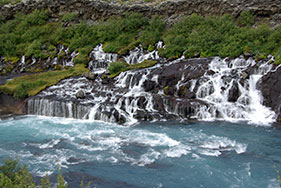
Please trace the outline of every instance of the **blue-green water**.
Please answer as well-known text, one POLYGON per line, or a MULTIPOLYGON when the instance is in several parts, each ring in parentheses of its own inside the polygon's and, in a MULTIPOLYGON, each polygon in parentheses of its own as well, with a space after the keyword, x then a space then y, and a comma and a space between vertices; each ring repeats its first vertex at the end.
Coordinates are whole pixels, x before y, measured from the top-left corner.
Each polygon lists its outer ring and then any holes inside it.
POLYGON ((77 187, 82 179, 86 181, 92 180, 94 186, 99 187, 220 187, 278 187, 277 175, 274 169, 274 164, 281 170, 281 129, 251 125, 245 123, 213 122, 197 122, 186 124, 177 122, 143 123, 129 127, 98 122, 91 122, 59 118, 52 118, 29 116, 13 120, 0 121, 0 160, 10 157, 17 157, 21 159, 21 163, 26 165, 35 176, 41 176, 48 172, 53 180, 60 165, 64 176, 71 187, 77 187))

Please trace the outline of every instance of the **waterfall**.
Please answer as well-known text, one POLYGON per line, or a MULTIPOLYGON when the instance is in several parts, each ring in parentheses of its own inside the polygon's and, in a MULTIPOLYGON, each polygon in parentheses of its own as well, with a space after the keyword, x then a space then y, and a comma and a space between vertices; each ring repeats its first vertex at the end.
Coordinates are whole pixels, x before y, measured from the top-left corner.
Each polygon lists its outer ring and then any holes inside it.
POLYGON ((38 115, 51 116, 81 119, 86 119, 89 117, 85 116, 89 113, 89 107, 78 104, 72 102, 68 102, 53 100, 49 100, 45 98, 36 98, 28 100, 27 105, 27 113, 30 114, 38 115))
POLYGON ((137 47, 133 50, 129 52, 129 55, 124 57, 126 63, 130 64, 134 64, 142 62, 145 60, 151 59, 156 60, 160 58, 158 54, 158 48, 163 48, 163 42, 161 41, 159 41, 155 46, 156 49, 150 52, 145 52, 141 45, 137 47))
POLYGON ((118 59, 118 55, 113 53, 106 53, 103 51, 102 44, 99 44, 91 51, 90 56, 91 61, 90 61, 88 66, 89 70, 90 70, 95 73, 101 73, 105 72, 108 65, 112 62, 116 62, 118 59))
POLYGON ((209 105, 208 107, 204 106, 197 109, 197 115, 198 119, 207 120, 219 120, 236 121, 243 120, 258 124, 268 124, 274 122, 275 118, 275 113, 268 108, 262 105, 262 96, 260 92, 257 88, 257 85, 262 76, 269 72, 272 68, 272 64, 268 62, 264 62, 257 66, 260 68, 254 68, 258 64, 252 59, 246 60, 242 58, 239 58, 232 60, 216 58, 209 64, 209 70, 199 81, 200 85, 196 94, 197 98, 207 102, 209 105), (248 75, 247 70, 252 67, 254 73, 252 75, 248 75), (212 72, 212 74, 208 74, 208 72, 212 72))
MULTIPOLYGON (((138 63, 147 59, 151 59, 158 60, 158 64, 148 68, 126 71, 121 73, 113 79, 107 81, 102 74, 106 72, 106 69, 109 64, 118 60, 118 55, 104 52, 101 45, 97 45, 88 56, 90 56, 89 69, 97 75, 94 81, 83 77, 69 78, 61 81, 56 85, 48 88, 37 95, 28 99, 27 106, 27 113, 30 114, 96 120, 130 125, 142 120, 146 121, 167 120, 184 120, 197 119, 207 121, 217 120, 236 121, 246 121, 257 124, 268 124, 275 121, 275 113, 268 108, 262 105, 263 99, 261 94, 257 87, 263 75, 267 74, 274 67, 270 63, 271 60, 256 62, 252 59, 236 58, 237 59, 205 58, 184 59, 184 56, 172 61, 160 61, 157 49, 164 48, 163 43, 160 42, 155 45, 155 50, 151 52, 144 51, 140 46, 131 51, 124 58, 127 63, 132 64, 138 63), (78 97, 78 92, 82 93, 86 96, 78 97)), ((73 58, 79 54, 72 52, 67 61, 63 60, 65 66, 72 66, 73 58)), ((62 46, 59 49, 59 53, 64 51, 67 55, 69 50, 62 46)), ((62 63, 56 58, 49 62, 55 64, 62 63)))

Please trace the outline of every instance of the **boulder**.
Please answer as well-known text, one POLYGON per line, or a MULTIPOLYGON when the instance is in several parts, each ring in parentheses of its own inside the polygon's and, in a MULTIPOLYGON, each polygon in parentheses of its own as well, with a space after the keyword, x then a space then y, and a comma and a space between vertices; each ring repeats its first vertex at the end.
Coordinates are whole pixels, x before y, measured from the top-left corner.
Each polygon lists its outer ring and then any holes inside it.
POLYGON ((81 99, 85 98, 85 94, 83 90, 79 90, 76 94, 76 98, 81 99))

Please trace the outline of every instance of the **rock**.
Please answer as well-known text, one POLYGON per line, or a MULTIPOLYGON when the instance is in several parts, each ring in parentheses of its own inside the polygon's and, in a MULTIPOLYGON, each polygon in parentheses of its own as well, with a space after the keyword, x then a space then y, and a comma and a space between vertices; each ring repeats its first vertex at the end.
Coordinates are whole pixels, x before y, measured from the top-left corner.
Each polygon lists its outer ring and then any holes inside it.
POLYGON ((243 80, 248 79, 249 78, 249 74, 245 71, 243 71, 241 76, 243 80))
POLYGON ((154 90, 157 86, 155 81, 147 80, 145 80, 143 84, 144 90, 147 92, 154 90))
POLYGON ((85 98, 85 94, 83 90, 79 90, 76 94, 76 98, 81 99, 85 98))
POLYGON ((229 91, 228 96, 228 101, 231 102, 236 102, 239 97, 239 89, 237 81, 236 83, 235 81, 229 91))
POLYGON ((174 95, 175 91, 176 90, 174 86, 168 86, 164 87, 164 94, 167 95, 172 95, 170 96, 174 95))
POLYGON ((264 105, 268 106, 269 107, 273 110, 274 110, 278 117, 277 119, 281 120, 281 76, 281 66, 279 66, 277 70, 269 73, 262 77, 262 80, 260 86, 261 90, 264 100, 264 105))
POLYGON ((114 15, 122 15, 123 12, 136 12, 141 13, 148 17, 152 17, 154 15, 160 15, 169 25, 174 23, 184 16, 194 14, 194 13, 205 16, 206 15, 216 15, 231 14, 237 17, 244 10, 250 11, 256 15, 256 20, 259 21, 266 19, 274 26, 276 26, 281 23, 281 11, 280 0, 263 1, 257 0, 252 1, 246 0, 232 1, 234 0, 204 0, 196 1, 192 0, 176 1, 168 1, 166 0, 160 3, 158 1, 154 3, 144 3, 141 1, 131 1, 119 3, 112 3, 104 1, 99 1, 83 0, 79 1, 67 0, 44 0, 34 1, 30 0, 23 3, 18 3, 12 6, 1 6, 0 9, 1 14, 9 20, 14 17, 15 13, 19 11, 26 14, 30 13, 36 9, 40 9, 49 10, 50 14, 52 18, 58 18, 64 12, 78 12, 80 18, 96 20, 104 19, 105 20, 114 15))
POLYGON ((97 76, 97 75, 90 72, 86 72, 88 73, 84 73, 81 75, 90 80, 95 80, 97 76))

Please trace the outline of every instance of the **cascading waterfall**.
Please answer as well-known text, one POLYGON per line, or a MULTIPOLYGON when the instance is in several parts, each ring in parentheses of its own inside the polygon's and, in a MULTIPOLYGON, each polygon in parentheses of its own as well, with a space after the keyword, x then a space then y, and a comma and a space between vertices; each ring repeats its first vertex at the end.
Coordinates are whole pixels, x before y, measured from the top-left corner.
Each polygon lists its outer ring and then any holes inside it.
MULTIPOLYGON (((184 120, 193 119, 208 120, 247 121, 258 124, 268 124, 273 122, 276 114, 269 109, 262 105, 263 100, 260 91, 256 88, 262 76, 268 73, 272 68, 272 64, 268 62, 256 62, 252 59, 237 58, 232 60, 216 58, 198 58, 186 60, 182 57, 173 61, 168 62, 160 61, 157 50, 159 48, 164 48, 161 41, 155 46, 157 49, 151 52, 145 52, 140 46, 130 52, 128 56, 124 57, 127 63, 133 64, 148 59, 158 60, 159 63, 152 67, 142 69, 123 72, 109 82, 103 82, 102 74, 104 74, 109 63, 119 60, 117 54, 105 53, 102 49, 102 45, 96 46, 90 54, 89 68, 93 73, 98 75, 93 82, 83 77, 75 78, 69 78, 60 82, 56 85, 48 88, 36 96, 29 99, 27 105, 27 113, 40 115, 66 117, 83 119, 98 120, 109 122, 117 122, 123 124, 133 124, 141 120, 167 120, 171 119, 184 120), (82 93, 82 97, 77 97, 78 91, 82 93), (165 88, 171 88, 169 92, 165 88)), ((61 47, 60 51, 68 53, 68 49, 61 47)), ((72 58, 79 54, 72 54, 72 58)))
POLYGON ((245 120, 257 124, 268 124, 274 122, 275 117, 275 113, 268 108, 262 105, 262 96, 257 88, 257 84, 261 77, 267 73, 272 69, 272 65, 268 62, 264 62, 256 68, 254 68, 257 63, 252 59, 245 60, 244 58, 239 58, 229 61, 226 57, 226 59, 215 58, 209 65, 209 71, 213 72, 210 74, 206 73, 204 77, 199 81, 200 85, 196 94, 197 98, 207 102, 209 106, 203 106, 198 109, 197 114, 198 119, 207 120, 221 120, 234 121, 245 120), (247 70, 250 66, 254 69, 254 73, 251 75, 247 75, 247 70))
POLYGON ((98 45, 97 45, 90 54, 91 61, 89 62, 88 66, 89 70, 90 70, 96 73, 101 73, 105 72, 108 65, 112 62, 116 62, 118 59, 118 55, 113 53, 106 53, 103 51, 102 44, 98 45))
POLYGON ((125 57, 124 58, 125 62, 129 64, 134 64, 139 63, 145 60, 152 59, 156 60, 160 58, 158 54, 158 50, 157 49, 162 48, 163 48, 163 43, 164 42, 160 41, 155 45, 156 49, 154 50, 150 52, 145 52, 141 45, 135 48, 134 50, 130 51, 129 55, 125 57))

